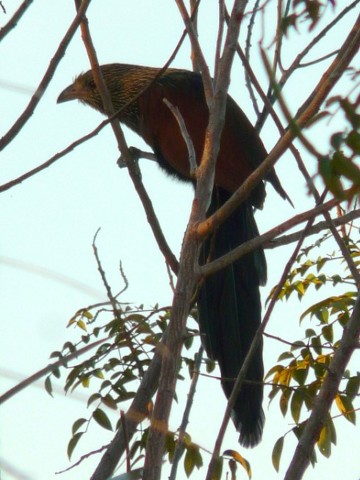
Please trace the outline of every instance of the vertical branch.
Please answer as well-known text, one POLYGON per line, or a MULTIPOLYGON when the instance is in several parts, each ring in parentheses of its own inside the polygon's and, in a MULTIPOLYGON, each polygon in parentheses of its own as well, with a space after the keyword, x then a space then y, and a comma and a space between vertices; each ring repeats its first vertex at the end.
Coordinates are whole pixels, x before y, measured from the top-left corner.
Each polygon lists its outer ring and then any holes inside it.
MULTIPOLYGON (((250 64, 250 59, 251 41, 253 29, 254 27, 255 17, 258 12, 258 8, 259 6, 260 0, 256 0, 254 6, 253 11, 250 18, 247 29, 247 33, 245 45, 245 55, 247 63, 250 64)), ((245 81, 257 118, 260 114, 260 109, 259 109, 252 82, 247 69, 245 69, 245 81)))
MULTIPOLYGON (((191 13, 190 18, 192 19, 192 23, 195 36, 198 38, 198 4, 197 0, 190 0, 190 11, 191 13)), ((193 71, 199 73, 201 72, 201 69, 197 59, 197 55, 195 53, 193 48, 191 48, 191 58, 193 71)))
POLYGON ((219 73, 216 83, 216 93, 211 102, 213 87, 202 52, 194 32, 190 18, 182 0, 176 1, 185 24, 195 52, 198 58, 203 76, 204 88, 209 105, 209 122, 205 137, 204 149, 200 166, 197 171, 197 187, 188 225, 182 247, 178 277, 172 308, 172 314, 169 326, 169 335, 163 351, 161 375, 151 423, 145 459, 144 480, 157 480, 161 478, 161 472, 164 443, 172 403, 174 396, 178 370, 186 322, 194 289, 198 279, 195 269, 197 264, 199 249, 199 239, 196 233, 196 225, 204 219, 206 209, 211 192, 213 183, 216 158, 219 150, 220 137, 224 121, 225 107, 231 67, 246 1, 236 0, 233 7, 219 73))
POLYGON ((221 49, 223 40, 224 26, 226 7, 224 3, 224 0, 219 0, 218 15, 219 15, 218 22, 219 23, 215 54, 215 62, 214 78, 217 78, 219 73, 219 63, 221 55, 221 49))

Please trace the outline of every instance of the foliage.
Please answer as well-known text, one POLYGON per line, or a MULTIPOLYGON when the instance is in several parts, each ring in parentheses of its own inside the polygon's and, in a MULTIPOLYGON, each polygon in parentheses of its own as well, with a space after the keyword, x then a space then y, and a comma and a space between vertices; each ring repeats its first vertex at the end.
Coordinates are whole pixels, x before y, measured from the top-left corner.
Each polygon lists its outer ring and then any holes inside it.
POLYGON ((336 3, 335 0, 293 0, 292 2, 288 2, 288 7, 284 13, 281 26, 284 33, 288 34, 290 28, 298 29, 300 24, 305 22, 308 26, 309 31, 313 30, 329 7, 334 7, 336 3))
MULTIPOLYGON (((169 309, 154 307, 146 311, 142 305, 135 307, 118 305, 114 319, 112 310, 106 307, 91 306, 78 310, 68 323, 68 327, 74 327, 83 333, 78 343, 66 342, 61 350, 52 352, 51 357, 58 360, 65 359, 67 354, 72 354, 95 339, 104 338, 104 341, 91 356, 82 362, 65 366, 69 372, 65 380, 64 389, 68 394, 81 387, 90 390, 87 406, 91 410, 91 414, 74 421, 67 450, 70 459, 79 441, 88 430, 94 420, 100 427, 110 431, 117 430, 122 421, 122 403, 127 402, 135 396, 139 383, 152 359, 155 347, 166 329, 169 319, 169 309), (106 411, 118 412, 120 407, 120 417, 115 425, 106 411)), ((186 433, 183 443, 185 448, 184 467, 186 475, 190 476, 194 468, 202 467, 202 458, 198 445, 192 442, 190 436, 186 433)), ((144 425, 142 431, 133 441, 129 450, 129 460, 132 469, 143 456, 149 428, 144 425)), ((165 447, 170 463, 173 458, 178 436, 176 432, 168 432, 165 447)), ((60 370, 57 369, 45 379, 45 387, 48 393, 52 393, 52 376, 60 378, 60 370)), ((187 349, 191 348, 196 331, 188 328, 185 343, 187 349)), ((194 358, 182 357, 191 377, 194 367, 194 358)), ((213 370, 214 363, 206 359, 207 371, 213 370)), ((179 370, 179 378, 184 379, 179 370)), ((150 415, 152 405, 148 406, 150 415)))
MULTIPOLYGON (((272 387, 269 397, 271 403, 279 395, 279 407, 283 416, 290 414, 295 426, 290 430, 298 439, 306 422, 307 412, 311 411, 325 377, 328 373, 330 364, 352 312, 357 294, 355 283, 340 255, 335 253, 311 259, 310 254, 315 248, 322 247, 324 242, 329 239, 329 235, 324 235, 321 240, 302 250, 297 259, 297 264, 289 274, 280 294, 281 299, 288 300, 295 295, 301 301, 307 298, 306 293, 311 286, 319 293, 325 292, 323 299, 308 307, 300 316, 300 323, 308 322, 309 326, 305 330, 304 338, 290 342, 290 348, 282 352, 278 358, 278 363, 267 372, 266 379, 271 379, 272 387), (341 264, 344 272, 339 274, 341 264)), ((318 451, 327 458, 331 455, 331 444, 336 444, 336 431, 334 420, 340 416, 355 425, 356 421, 356 412, 360 407, 359 398, 360 372, 347 370, 344 374, 339 391, 335 399, 336 412, 328 416, 317 442, 318 451)), ((276 441, 273 450, 272 459, 274 467, 278 472, 286 433, 276 441)), ((358 260, 360 253, 360 243, 347 238, 348 249, 354 259, 358 260)), ((313 465, 316 461, 316 455, 314 451, 311 460, 313 465)))

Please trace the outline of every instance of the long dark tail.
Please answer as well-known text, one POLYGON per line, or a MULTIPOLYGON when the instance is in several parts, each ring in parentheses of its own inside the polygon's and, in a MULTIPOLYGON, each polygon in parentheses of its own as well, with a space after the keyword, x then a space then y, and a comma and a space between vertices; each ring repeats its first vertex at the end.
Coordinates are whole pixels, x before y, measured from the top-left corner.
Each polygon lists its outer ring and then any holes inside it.
MULTIPOLYGON (((209 357, 218 361, 222 378, 222 386, 227 398, 230 396, 237 376, 261 320, 261 308, 259 286, 266 282, 266 263, 263 249, 248 254, 224 269, 205 279, 198 296, 199 323, 204 346, 209 357)), ((232 411, 232 418, 236 428, 240 432, 239 442, 246 447, 254 447, 261 439, 264 422, 264 415, 262 407, 263 391, 262 383, 263 377, 262 345, 259 345, 246 376, 246 380, 257 383, 244 383, 232 411)), ((242 243, 258 235, 252 207, 245 203, 223 223, 212 237, 206 240, 201 252, 201 262, 219 257, 229 252, 242 243)), ((213 213, 229 198, 229 194, 221 189, 215 189, 208 214, 213 213)))

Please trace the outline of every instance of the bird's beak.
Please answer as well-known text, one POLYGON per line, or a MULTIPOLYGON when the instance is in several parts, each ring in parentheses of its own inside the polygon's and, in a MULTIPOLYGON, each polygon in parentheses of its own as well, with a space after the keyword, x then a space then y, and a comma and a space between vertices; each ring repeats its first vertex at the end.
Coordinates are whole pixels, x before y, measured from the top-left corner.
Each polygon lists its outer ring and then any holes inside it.
POLYGON ((63 90, 57 99, 57 103, 62 103, 68 101, 73 100, 78 98, 78 93, 75 88, 73 84, 63 90))

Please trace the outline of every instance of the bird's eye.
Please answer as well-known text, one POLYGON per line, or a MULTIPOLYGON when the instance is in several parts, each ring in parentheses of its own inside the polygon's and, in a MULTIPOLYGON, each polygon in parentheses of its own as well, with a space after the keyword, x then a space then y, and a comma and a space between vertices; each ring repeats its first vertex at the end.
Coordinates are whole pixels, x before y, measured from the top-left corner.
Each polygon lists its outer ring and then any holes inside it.
POLYGON ((95 80, 90 80, 88 84, 89 88, 93 90, 94 89, 96 89, 96 85, 94 81, 95 80))

